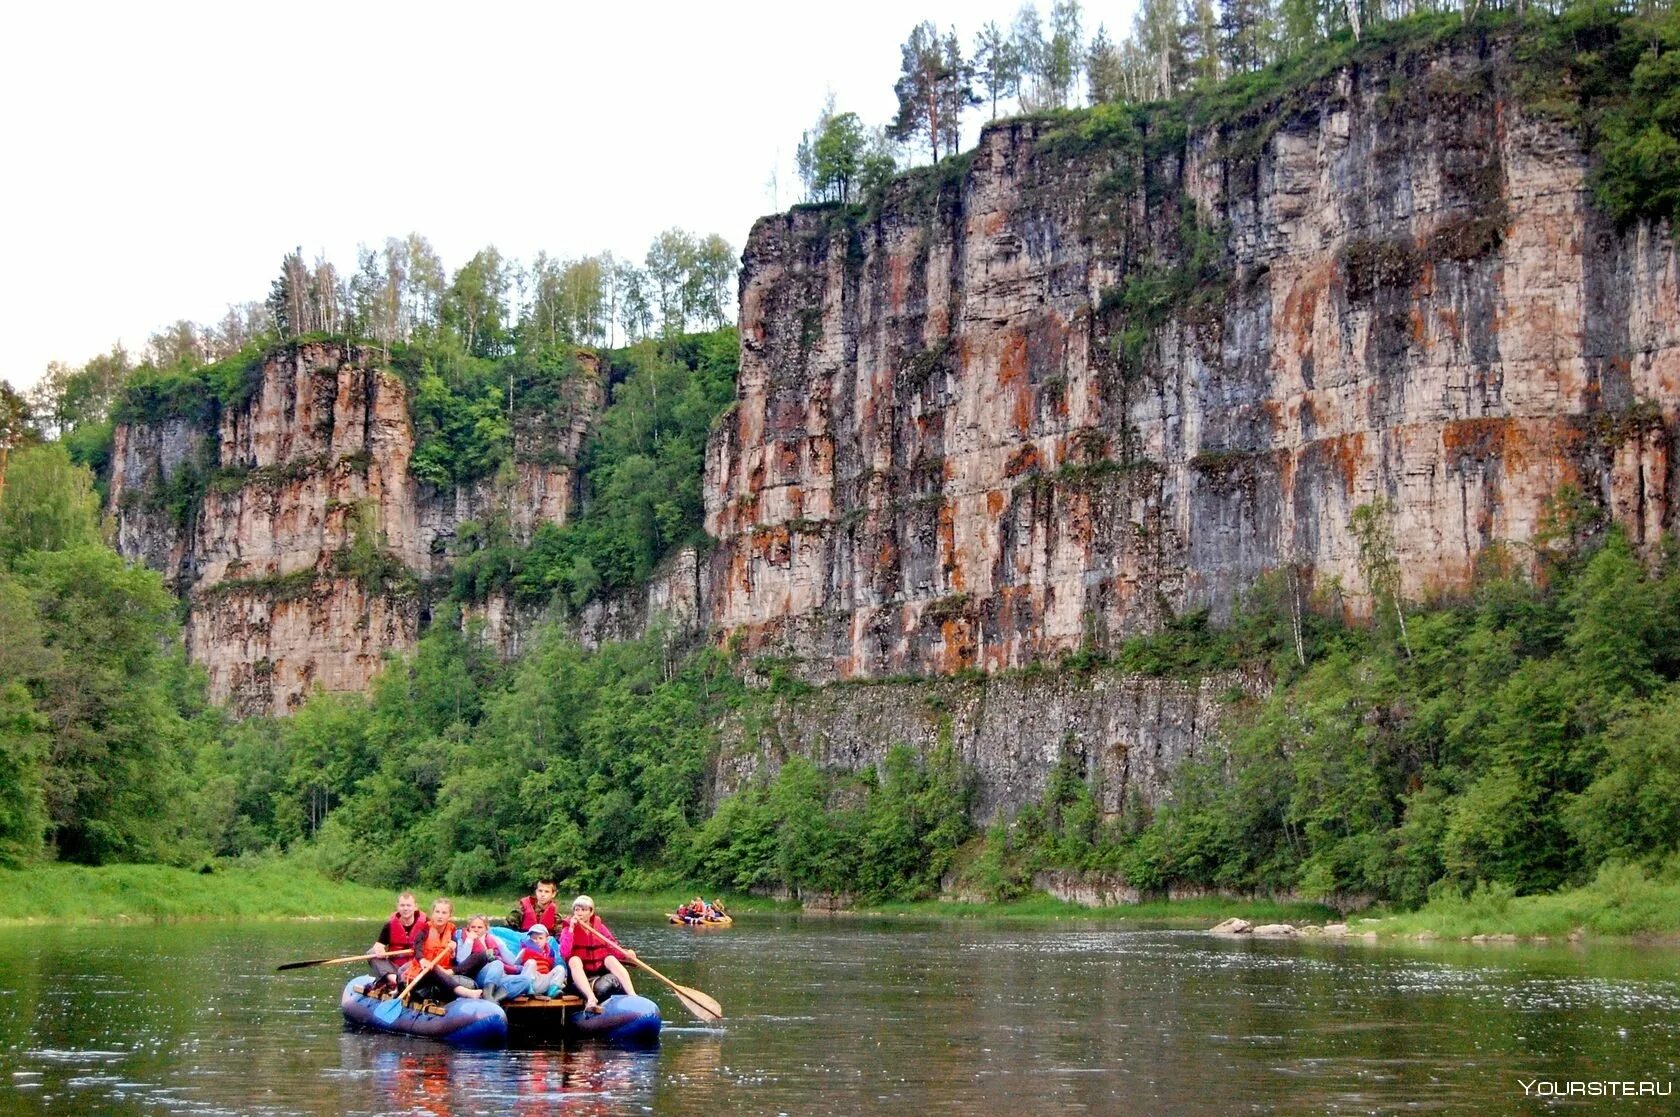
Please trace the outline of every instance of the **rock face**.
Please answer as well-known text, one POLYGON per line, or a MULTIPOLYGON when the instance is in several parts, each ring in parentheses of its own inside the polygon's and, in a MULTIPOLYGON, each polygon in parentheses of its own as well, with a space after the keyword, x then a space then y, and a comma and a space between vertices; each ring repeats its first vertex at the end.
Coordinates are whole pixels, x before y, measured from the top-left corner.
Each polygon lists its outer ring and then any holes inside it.
MULTIPOLYGON (((262 363, 259 384, 243 404, 223 409, 213 430, 184 419, 118 426, 111 489, 118 550, 164 572, 187 602, 187 650, 209 673, 213 698, 231 700, 241 713, 286 713, 316 685, 335 691, 365 689, 387 652, 410 648, 427 620, 425 584, 446 570, 448 546, 462 522, 503 514, 515 535, 527 535, 540 522, 566 520, 576 493, 572 465, 580 444, 600 404, 601 388, 593 357, 585 360, 568 405, 540 416, 516 416, 512 476, 445 491, 418 481, 408 471, 415 444, 405 382, 382 367, 372 351, 345 345, 309 343, 283 348, 262 363)), ((508 608, 492 602, 491 637, 511 638, 518 625, 497 623, 508 608)))
POLYGON ((975 778, 971 816, 982 825, 1041 799, 1052 771, 1065 762, 1086 781, 1104 818, 1118 815, 1127 804, 1158 804, 1166 795, 1172 772, 1181 762, 1202 752, 1217 735, 1224 697, 1234 692, 1261 694, 1264 683, 1235 674, 1213 675, 1191 682, 1141 677, 1100 670, 1087 675, 1043 675, 833 685, 770 702, 768 707, 724 724, 721 757, 714 766, 713 801, 729 796, 765 768, 773 769, 796 753, 829 770, 857 771, 881 763, 889 749, 902 743, 924 756, 946 741, 975 778))
POLYGON ((1290 100, 1184 138, 1151 134, 1118 115, 1077 127, 1022 120, 988 128, 970 159, 896 182, 877 213, 805 208, 759 221, 743 255, 739 402, 707 448, 707 528, 721 543, 710 559, 710 619, 750 649, 795 656, 810 680, 1016 667, 1084 644, 1101 648, 1190 610, 1220 614, 1268 571, 1348 593, 1345 609, 1371 609, 1354 512, 1368 507, 1367 553, 1396 559, 1403 593, 1415 599, 1462 589, 1495 543, 1532 543, 1553 496, 1572 486, 1646 545, 1675 524, 1673 439, 1680 377, 1680 274, 1668 229, 1614 230, 1592 209, 1579 137, 1518 102, 1507 44, 1398 57, 1340 71, 1290 100))

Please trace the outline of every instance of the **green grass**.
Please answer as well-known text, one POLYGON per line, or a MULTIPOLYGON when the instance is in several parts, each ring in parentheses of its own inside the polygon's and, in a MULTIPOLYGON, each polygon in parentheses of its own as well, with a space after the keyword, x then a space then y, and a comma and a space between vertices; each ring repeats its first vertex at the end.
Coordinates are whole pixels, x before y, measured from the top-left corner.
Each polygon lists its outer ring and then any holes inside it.
MULTIPOLYGON (((98 921, 112 918, 146 920, 215 919, 379 918, 393 910, 394 891, 330 879, 290 858, 254 858, 215 863, 209 873, 158 865, 111 865, 98 868, 49 862, 20 869, 0 869, 0 924, 98 921)), ((672 911, 699 889, 623 894, 595 893, 596 901, 605 914, 653 915, 672 911)), ((453 897, 458 919, 479 912, 498 920, 514 905, 520 892, 511 888, 505 896, 453 897)), ((796 910, 797 906, 758 897, 723 897, 730 912, 796 910)), ((438 889, 416 888, 423 906, 429 906, 438 889)))
POLYGON ((375 917, 391 909, 393 897, 387 890, 335 881, 291 863, 279 859, 223 865, 208 873, 157 865, 117 865, 94 867, 49 863, 13 870, 0 870, 0 923, 52 921, 79 922, 115 917, 144 919, 215 918, 375 917))
MULTIPOLYGON (((0 923, 89 922, 113 918, 145 920, 210 919, 380 918, 392 909, 392 890, 332 880, 291 860, 275 858, 224 862, 207 873, 156 865, 116 865, 97 868, 51 863, 0 872, 0 923)), ((1561 938, 1578 929, 1598 937, 1680 935, 1680 885, 1667 870, 1655 877, 1634 866, 1610 864, 1587 886, 1545 895, 1517 897, 1504 887, 1481 887, 1469 896, 1439 895, 1420 910, 1360 920, 1354 930, 1389 937, 1503 935, 1561 938)), ((1336 919, 1335 910, 1318 904, 1213 898, 1088 908, 1040 894, 1002 903, 935 901, 862 903, 844 914, 856 916, 897 916, 946 920, 1099 921, 1205 928, 1234 915, 1256 923, 1322 923, 1336 919)), ((688 888, 643 892, 594 894, 605 915, 649 916, 669 912, 701 889, 688 888)), ((734 915, 797 912, 798 904, 743 895, 723 897, 734 915)), ((517 899, 513 889, 505 896, 455 898, 458 916, 482 911, 498 919, 517 899)), ((421 888, 421 903, 428 904, 437 890, 421 888)))
POLYGON ((1359 931, 1374 930, 1384 936, 1413 937, 1427 933, 1444 938, 1467 938, 1477 935, 1515 935, 1522 938, 1566 936, 1575 931, 1605 937, 1680 935, 1680 883, 1668 869, 1654 877, 1636 866, 1606 862, 1590 885, 1541 895, 1515 896, 1508 887, 1481 885, 1468 896, 1437 895, 1420 909, 1360 923, 1359 931))

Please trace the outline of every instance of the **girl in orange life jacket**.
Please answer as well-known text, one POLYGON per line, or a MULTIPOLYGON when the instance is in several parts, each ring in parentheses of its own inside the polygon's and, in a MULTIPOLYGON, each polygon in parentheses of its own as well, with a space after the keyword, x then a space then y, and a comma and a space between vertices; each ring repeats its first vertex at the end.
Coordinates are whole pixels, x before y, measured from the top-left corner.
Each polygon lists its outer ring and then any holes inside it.
POLYGON ((376 983, 393 990, 399 987, 398 966, 402 963, 394 963, 382 956, 390 951, 411 949, 427 929, 427 918, 417 910, 416 896, 411 892, 403 892, 397 897, 396 910, 380 931, 376 940, 368 952, 374 956, 369 964, 370 971, 375 975, 376 983))
POLYGON ((440 897, 434 901, 425 932, 416 944, 414 957, 402 969, 401 976, 405 984, 419 977, 412 994, 415 998, 446 1001, 455 997, 480 998, 483 994, 470 979, 453 973, 457 943, 455 939, 456 928, 452 921, 453 910, 451 901, 440 897), (424 964, 436 959, 435 964, 423 975, 419 974, 424 964))
POLYGON ((634 986, 621 960, 636 961, 635 952, 621 946, 596 911, 591 897, 581 894, 573 902, 571 915, 560 938, 560 956, 565 960, 571 987, 584 997, 586 1012, 601 1012, 599 999, 620 992, 635 996, 634 986))

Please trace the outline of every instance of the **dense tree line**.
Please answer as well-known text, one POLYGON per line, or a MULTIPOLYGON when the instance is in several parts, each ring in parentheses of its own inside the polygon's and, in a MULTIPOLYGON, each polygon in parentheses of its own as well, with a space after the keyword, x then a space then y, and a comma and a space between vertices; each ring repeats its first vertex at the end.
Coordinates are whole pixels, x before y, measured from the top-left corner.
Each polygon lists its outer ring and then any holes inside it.
POLYGON ((959 151, 963 114, 979 106, 989 115, 1046 113, 1083 106, 1138 106, 1177 99, 1253 103, 1327 64, 1341 64, 1368 39, 1436 38, 1450 28, 1478 23, 1490 27, 1526 22, 1522 56, 1536 78, 1535 98, 1578 118, 1602 163, 1597 176, 1598 198, 1620 220, 1674 218, 1680 211, 1680 14, 1672 0, 1230 0, 1140 0, 1128 34, 1118 38, 1100 21, 1088 36, 1091 18, 1077 0, 1055 0, 1046 15, 1033 2, 1023 6, 1009 28, 986 23, 965 49, 957 31, 925 21, 915 26, 900 49, 897 115, 879 128, 829 102, 799 143, 797 167, 807 202, 861 203, 888 181, 907 153, 926 151, 934 162, 959 151))
POLYGON ((355 271, 346 277, 330 260, 306 262, 300 250, 286 254, 266 300, 232 305, 222 322, 212 325, 181 320, 154 333, 137 359, 120 345, 77 368, 54 362, 27 396, 23 424, 50 438, 63 438, 78 461, 102 471, 113 417, 156 418, 159 411, 191 412, 238 399, 243 372, 267 346, 297 337, 326 336, 372 343, 406 353, 411 370, 427 360, 451 391, 459 380, 476 396, 484 363, 513 359, 522 369, 551 370, 578 346, 607 347, 726 326, 733 319, 736 254, 722 238, 669 229, 653 239, 641 266, 604 254, 564 261, 540 254, 527 265, 505 258, 493 246, 480 251, 451 275, 423 235, 389 239, 381 249, 362 248, 355 271))

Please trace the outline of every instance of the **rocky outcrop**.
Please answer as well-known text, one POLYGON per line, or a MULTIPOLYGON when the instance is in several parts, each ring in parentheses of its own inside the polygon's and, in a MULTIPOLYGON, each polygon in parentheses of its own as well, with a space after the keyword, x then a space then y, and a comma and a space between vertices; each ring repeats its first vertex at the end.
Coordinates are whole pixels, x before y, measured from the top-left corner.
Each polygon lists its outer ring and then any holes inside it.
POLYGON ((1172 772, 1184 760, 1204 753, 1216 736, 1225 698, 1234 693, 1262 693, 1264 682, 1234 673, 1181 682, 1099 670, 1084 674, 1051 674, 839 684, 771 698, 725 721, 711 795, 714 801, 734 792, 763 770, 776 768, 791 755, 803 755, 827 770, 856 771, 881 764, 890 748, 903 743, 923 756, 947 742, 975 778, 971 816, 982 825, 1040 800, 1052 772, 1066 762, 1086 781, 1104 818, 1119 814, 1126 805, 1155 805, 1166 797, 1172 772))
POLYGON ((708 588, 703 576, 706 569, 695 548, 685 547, 672 554, 639 589, 587 603, 570 622, 580 644, 592 650, 606 642, 637 639, 656 627, 674 642, 687 642, 707 629, 708 588))
MULTIPOLYGON (((406 385, 372 350, 341 344, 303 343, 280 348, 262 362, 251 391, 236 404, 220 408, 214 428, 178 417, 119 426, 116 434, 111 492, 118 550, 164 572, 186 601, 188 651, 209 673, 213 698, 231 700, 242 713, 288 713, 313 689, 364 690, 387 653, 411 647, 428 619, 426 584, 446 572, 451 544, 461 523, 500 516, 516 536, 528 536, 538 523, 567 519, 576 493, 573 462, 600 403, 601 388, 594 358, 585 358, 565 405, 535 414, 514 413, 514 460, 504 476, 444 491, 416 479, 408 468, 416 445, 406 385)), ((510 606, 493 604, 492 638, 515 641, 519 626, 503 622, 510 606)))
POLYGON ((1556 493, 1572 486, 1648 545, 1675 522, 1673 445, 1680 374, 1680 268, 1668 229, 1615 230, 1591 206, 1581 140, 1562 122, 1522 107, 1507 43, 1371 59, 1227 123, 1175 135, 1164 116, 1112 114, 1069 123, 1023 120, 988 127, 971 158, 895 182, 877 212, 811 208, 760 220, 746 246, 741 283, 742 356, 736 405, 707 449, 707 529, 721 542, 711 558, 710 618, 749 650, 793 655, 811 680, 1015 668, 1082 645, 1102 648, 1193 609, 1221 613, 1269 570, 1342 591, 1352 612, 1371 608, 1354 513, 1367 506, 1366 553, 1392 556, 1410 598, 1460 591, 1495 543, 1520 561, 1556 493))

